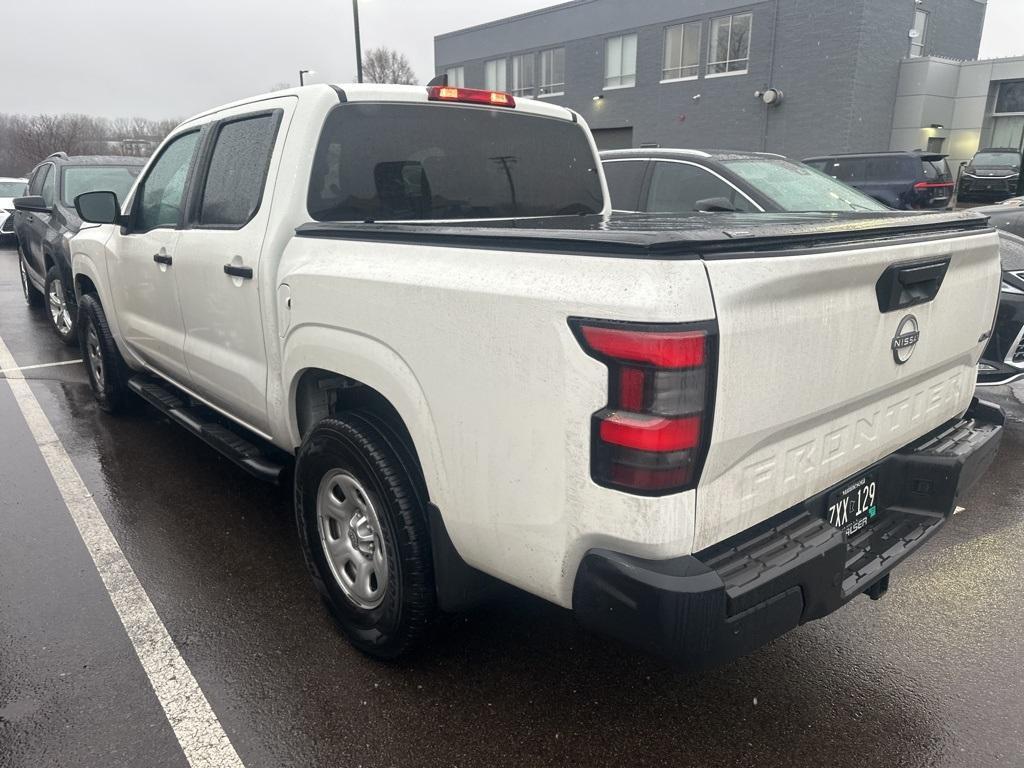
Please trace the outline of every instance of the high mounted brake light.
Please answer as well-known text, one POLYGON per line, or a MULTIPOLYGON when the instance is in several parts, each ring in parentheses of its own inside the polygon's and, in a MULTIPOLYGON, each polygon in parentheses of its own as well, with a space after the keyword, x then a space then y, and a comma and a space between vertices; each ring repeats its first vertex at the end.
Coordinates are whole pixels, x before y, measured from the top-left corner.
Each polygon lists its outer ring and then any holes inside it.
POLYGON ((569 324, 586 353, 606 364, 609 371, 609 404, 592 416, 591 477, 600 485, 642 495, 663 495, 694 488, 706 453, 710 428, 716 336, 713 324, 662 325, 613 322, 572 318, 569 324))
POLYGON ((428 100, 437 101, 445 101, 478 104, 515 108, 515 99, 511 94, 500 92, 440 85, 428 86, 428 100))

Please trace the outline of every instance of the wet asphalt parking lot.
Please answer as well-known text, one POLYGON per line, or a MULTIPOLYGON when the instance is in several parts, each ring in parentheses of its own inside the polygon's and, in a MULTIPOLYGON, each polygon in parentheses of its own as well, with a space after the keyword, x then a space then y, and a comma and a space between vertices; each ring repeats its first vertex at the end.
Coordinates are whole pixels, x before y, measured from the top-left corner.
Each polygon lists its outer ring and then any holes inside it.
MULTIPOLYGON (((1007 408, 1008 426, 997 462, 957 515, 925 548, 894 573, 890 593, 878 603, 861 597, 825 620, 808 624, 730 666, 688 679, 655 660, 582 631, 568 612, 514 590, 491 604, 442 623, 431 647, 413 662, 389 667, 366 659, 347 645, 321 605, 303 570, 287 492, 261 485, 140 402, 122 416, 108 417, 95 407, 81 363, 24 369, 31 388, 244 766, 776 766, 1024 766, 1024 472, 1024 384, 984 392, 1007 408)), ((189 766, 187 760, 7 383, 0 381, 0 767, 189 766)), ((22 298, 14 249, 0 246, 0 336, 21 367, 76 360, 78 351, 63 346, 22 298)))

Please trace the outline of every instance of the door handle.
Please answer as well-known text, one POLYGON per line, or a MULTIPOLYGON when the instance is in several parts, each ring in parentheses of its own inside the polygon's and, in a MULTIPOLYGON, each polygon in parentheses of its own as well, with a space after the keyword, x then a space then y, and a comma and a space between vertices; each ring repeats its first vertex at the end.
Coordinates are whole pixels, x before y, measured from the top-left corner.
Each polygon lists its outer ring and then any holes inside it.
POLYGON ((891 265, 885 270, 876 284, 876 293, 879 309, 883 313, 907 308, 932 301, 941 287, 951 260, 949 256, 935 260, 891 265))
POLYGON ((172 263, 172 256, 158 253, 153 255, 153 261, 159 264, 170 266, 172 263))
POLYGON ((225 274, 234 277, 238 277, 244 279, 252 279, 254 273, 252 267, 241 266, 237 266, 230 264, 225 264, 223 269, 225 274))

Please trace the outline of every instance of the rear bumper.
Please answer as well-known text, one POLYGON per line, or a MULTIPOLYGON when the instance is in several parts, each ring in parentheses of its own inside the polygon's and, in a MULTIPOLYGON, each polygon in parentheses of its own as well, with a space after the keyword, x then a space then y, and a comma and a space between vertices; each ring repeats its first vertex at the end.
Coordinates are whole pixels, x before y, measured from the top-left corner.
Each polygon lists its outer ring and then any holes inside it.
POLYGON ((591 550, 583 559, 574 585, 573 607, 583 625, 669 659, 691 671, 720 664, 750 652, 804 622, 823 617, 865 591, 877 598, 886 590, 890 571, 936 533, 951 515, 960 496, 990 467, 1001 439, 1003 415, 998 407, 975 400, 966 414, 871 467, 878 478, 885 508, 873 523, 849 537, 823 519, 827 491, 748 531, 694 555, 660 561, 649 561, 604 550, 591 550))

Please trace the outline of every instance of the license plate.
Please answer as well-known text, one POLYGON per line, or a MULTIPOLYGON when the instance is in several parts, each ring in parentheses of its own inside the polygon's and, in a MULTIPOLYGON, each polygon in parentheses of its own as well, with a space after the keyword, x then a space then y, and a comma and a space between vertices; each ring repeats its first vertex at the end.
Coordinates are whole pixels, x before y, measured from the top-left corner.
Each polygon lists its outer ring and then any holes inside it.
POLYGON ((842 530, 848 535, 852 534, 864 527, 878 515, 877 498, 877 485, 875 476, 870 474, 861 477, 835 490, 829 495, 826 506, 826 515, 830 524, 842 530))

